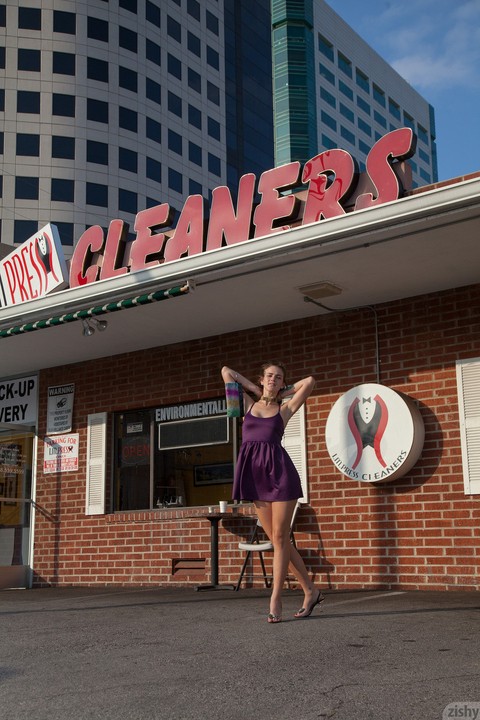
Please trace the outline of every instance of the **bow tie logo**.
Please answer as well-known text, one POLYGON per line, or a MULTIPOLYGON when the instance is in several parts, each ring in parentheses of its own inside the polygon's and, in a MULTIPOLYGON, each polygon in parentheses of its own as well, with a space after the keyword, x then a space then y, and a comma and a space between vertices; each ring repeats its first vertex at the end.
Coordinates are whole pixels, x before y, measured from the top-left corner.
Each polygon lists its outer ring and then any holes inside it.
POLYGON ((369 398, 362 398, 362 404, 367 402, 370 403, 372 402, 371 397, 367 397, 369 398))

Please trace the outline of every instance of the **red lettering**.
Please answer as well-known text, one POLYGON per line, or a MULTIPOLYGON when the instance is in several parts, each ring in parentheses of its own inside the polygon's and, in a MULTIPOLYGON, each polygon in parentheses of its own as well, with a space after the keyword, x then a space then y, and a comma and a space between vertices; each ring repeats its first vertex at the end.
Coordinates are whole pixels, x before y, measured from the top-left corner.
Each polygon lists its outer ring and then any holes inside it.
POLYGON ((158 258, 147 262, 147 258, 152 256, 161 254, 165 238, 165 233, 155 233, 154 231, 162 227, 170 227, 173 219, 173 212, 168 204, 164 203, 142 211, 137 214, 134 227, 137 236, 131 246, 129 264, 131 272, 162 264, 158 258))
POLYGON ((208 229, 206 250, 218 249, 224 245, 232 245, 246 240, 250 237, 253 201, 256 178, 254 174, 246 174, 240 178, 237 200, 237 212, 235 212, 230 191, 227 187, 217 187, 212 192, 212 199, 208 229))
POLYGON ((184 205, 173 236, 167 240, 164 253, 165 262, 173 261, 185 256, 197 255, 203 251, 204 231, 204 198, 200 195, 189 196, 184 205))
POLYGON ((15 301, 16 279, 14 270, 11 261, 7 259, 5 260, 3 265, 5 273, 7 278, 8 288, 10 295, 10 300, 13 304, 15 301))
POLYGON ((72 255, 70 269, 70 287, 81 286, 96 281, 99 274, 99 260, 95 258, 94 253, 100 253, 103 247, 104 241, 104 235, 103 230, 99 225, 95 225, 88 228, 80 237, 72 255))
POLYGON ((14 267, 14 271, 16 275, 17 279, 17 288, 20 292, 20 296, 19 301, 29 300, 29 297, 27 293, 24 285, 25 277, 25 270, 21 260, 18 255, 13 255, 12 260, 14 267))
POLYGON ((302 183, 309 183, 308 191, 302 224, 306 224, 319 221, 323 218, 329 218, 345 214, 345 211, 340 202, 350 191, 355 175, 355 166, 354 161, 348 152, 340 149, 334 149, 323 152, 310 160, 305 164, 302 177, 302 183), (333 180, 331 174, 335 175, 333 180))
POLYGON ((22 246, 20 253, 22 261, 29 290, 28 297, 29 300, 36 298, 38 295, 38 291, 33 292, 31 280, 34 278, 29 272, 28 261, 25 257, 25 255, 29 256, 30 248, 27 244, 26 246, 22 246))
POLYGON ((128 224, 121 220, 117 219, 110 222, 103 255, 103 261, 100 273, 100 279, 105 279, 122 275, 128 273, 128 267, 118 266, 123 262, 128 232, 128 224))
MULTIPOLYGON (((261 196, 261 201, 254 212, 255 237, 267 235, 278 229, 279 221, 285 221, 293 215, 298 203, 297 199, 293 193, 285 196, 280 196, 278 190, 294 187, 299 178, 300 162, 292 162, 264 172, 259 179, 258 191, 261 196)), ((289 229, 288 225, 283 229, 289 229)))
POLYGON ((35 297, 39 294, 42 295, 42 285, 43 279, 39 268, 37 262, 35 251, 35 242, 30 242, 29 247, 30 261, 38 277, 39 285, 39 291, 35 297))
POLYGON ((393 159, 405 159, 414 155, 416 144, 416 137, 410 128, 401 128, 388 133, 377 141, 368 154, 366 162, 367 172, 375 188, 377 196, 374 200, 373 193, 365 193, 357 198, 354 209, 358 210, 378 205, 398 199, 400 190, 398 178, 391 166, 393 159))

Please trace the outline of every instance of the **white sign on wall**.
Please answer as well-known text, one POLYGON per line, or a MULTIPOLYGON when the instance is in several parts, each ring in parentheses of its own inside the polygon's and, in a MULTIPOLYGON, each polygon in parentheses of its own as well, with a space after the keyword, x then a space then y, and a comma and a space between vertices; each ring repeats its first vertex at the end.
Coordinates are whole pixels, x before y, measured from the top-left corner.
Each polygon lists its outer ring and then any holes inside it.
POLYGON ((73 405, 74 397, 74 383, 66 385, 49 387, 48 390, 47 413, 47 434, 63 433, 71 431, 72 427, 73 405))
POLYGON ((37 421, 37 375, 32 375, 19 378, 0 380, 0 424, 25 425, 35 425, 37 421))
POLYGON ((331 409, 326 425, 326 443, 331 460, 342 473, 352 479, 370 483, 374 483, 393 480, 406 474, 414 465, 420 456, 424 440, 424 425, 419 409, 411 399, 385 386, 378 384, 364 384, 353 388, 339 398, 331 409))
POLYGON ((79 440, 79 434, 67 434, 63 435, 58 435, 51 437, 46 436, 44 439, 44 453, 43 472, 48 473, 69 472, 78 470, 79 440))

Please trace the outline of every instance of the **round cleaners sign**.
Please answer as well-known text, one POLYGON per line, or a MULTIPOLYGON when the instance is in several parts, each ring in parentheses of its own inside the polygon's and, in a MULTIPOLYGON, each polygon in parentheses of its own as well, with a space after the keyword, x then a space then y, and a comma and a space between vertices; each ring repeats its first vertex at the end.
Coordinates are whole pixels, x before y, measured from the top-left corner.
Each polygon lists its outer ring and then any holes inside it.
POLYGON ((394 480, 406 474, 416 463, 423 447, 424 437, 424 425, 420 412, 412 400, 385 386, 378 384, 363 384, 353 388, 338 399, 330 411, 326 426, 326 443, 331 460, 342 473, 351 479, 372 483, 394 480))

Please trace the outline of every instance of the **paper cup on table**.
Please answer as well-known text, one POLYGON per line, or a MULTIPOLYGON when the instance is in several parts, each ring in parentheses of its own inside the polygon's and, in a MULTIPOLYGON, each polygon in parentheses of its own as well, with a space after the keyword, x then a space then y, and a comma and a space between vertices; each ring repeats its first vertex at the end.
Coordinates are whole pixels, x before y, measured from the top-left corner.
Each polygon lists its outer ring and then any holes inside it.
POLYGON ((221 514, 222 513, 226 513, 227 511, 227 501, 219 501, 219 506, 221 514))

